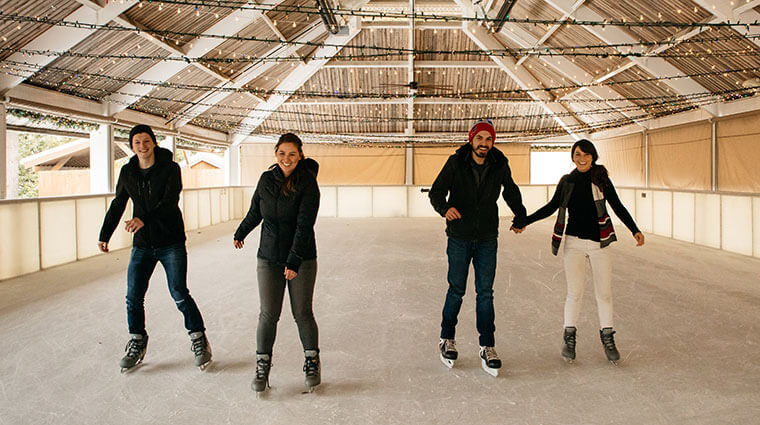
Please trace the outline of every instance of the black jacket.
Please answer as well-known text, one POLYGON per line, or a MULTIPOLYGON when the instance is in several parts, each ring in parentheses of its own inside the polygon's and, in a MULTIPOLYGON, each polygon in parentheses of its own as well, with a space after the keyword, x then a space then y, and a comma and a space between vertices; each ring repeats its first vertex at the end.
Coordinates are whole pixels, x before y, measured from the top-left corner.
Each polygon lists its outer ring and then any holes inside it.
POLYGON ((303 260, 315 259, 317 255, 314 228, 319 206, 320 194, 316 178, 319 163, 309 158, 300 161, 293 173, 297 174, 298 180, 294 192, 286 196, 282 192, 282 187, 285 182, 285 177, 278 165, 274 166, 262 174, 252 198, 250 208, 234 234, 234 240, 242 241, 263 220, 260 243, 256 257, 284 265, 288 268, 297 272, 303 260))
POLYGON ((456 153, 450 156, 430 189, 429 198, 435 210, 444 217, 449 208, 454 207, 463 215, 461 219, 447 221, 446 233, 450 237, 472 240, 488 240, 498 237, 498 210, 497 201, 503 185, 503 197, 514 214, 513 225, 519 229, 525 226, 526 212, 518 186, 513 181, 507 158, 495 147, 490 150, 485 160, 487 165, 481 184, 477 186, 471 163, 472 146, 468 143, 457 149, 456 153))
POLYGON ((133 218, 138 217, 146 224, 134 234, 133 245, 139 247, 162 247, 186 241, 183 217, 178 205, 180 193, 182 188, 180 167, 173 160, 172 151, 159 147, 154 147, 155 163, 144 177, 140 170, 137 155, 133 156, 121 170, 115 192, 115 197, 106 213, 100 233, 100 241, 108 242, 123 215, 127 202, 131 197, 133 204, 133 218))

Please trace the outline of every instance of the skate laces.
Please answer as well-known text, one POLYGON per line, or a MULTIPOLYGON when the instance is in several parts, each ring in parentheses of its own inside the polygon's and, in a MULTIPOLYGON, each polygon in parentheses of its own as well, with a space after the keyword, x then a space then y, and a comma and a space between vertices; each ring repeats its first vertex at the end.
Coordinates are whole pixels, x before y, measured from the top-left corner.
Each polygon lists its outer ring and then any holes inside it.
POLYGON ((457 351, 456 347, 456 343, 455 340, 451 339, 445 339, 442 341, 443 351, 446 352, 455 352, 457 351))
POLYGON ((126 353, 126 357, 131 358, 139 359, 140 358, 143 345, 140 340, 134 339, 130 339, 127 343, 125 349, 126 353))
POLYGON ((494 347, 490 347, 486 346, 481 348, 481 356, 484 356, 486 360, 498 359, 498 355, 494 347))
POLYGON ((269 371, 271 367, 271 361, 264 358, 260 358, 257 360, 256 377, 258 379, 266 379, 268 375, 269 371))
POLYGON ((615 331, 613 331, 607 334, 603 333, 601 337, 603 345, 604 345, 607 350, 612 350, 616 349, 614 338, 615 331))
POLYGON ((205 353, 207 348, 207 339, 204 335, 192 340, 191 341, 191 349, 194 353, 197 356, 201 355, 205 353))
POLYGON ((307 376, 316 376, 319 369, 319 364, 318 357, 305 357, 305 361, 304 363, 303 370, 307 376))
POLYGON ((576 334, 574 333, 569 333, 564 336, 565 344, 570 348, 575 348, 576 344, 576 334))

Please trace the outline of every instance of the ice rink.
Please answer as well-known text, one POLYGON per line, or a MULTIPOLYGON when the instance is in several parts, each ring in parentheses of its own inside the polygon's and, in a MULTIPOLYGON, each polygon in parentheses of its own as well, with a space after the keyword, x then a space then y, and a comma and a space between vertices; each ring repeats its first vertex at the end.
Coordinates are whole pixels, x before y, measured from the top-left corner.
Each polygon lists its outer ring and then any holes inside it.
POLYGON ((255 370, 255 328, 258 311, 255 266, 259 229, 250 234, 242 251, 232 249, 233 221, 189 234, 189 287, 203 314, 215 361, 205 373, 195 369, 183 321, 167 291, 163 269, 157 268, 145 303, 150 342, 144 364, 132 373, 121 374, 118 366, 127 338, 124 301, 128 249, 0 282, 0 424, 564 424, 756 424, 760 415, 760 261, 756 259, 650 235, 640 249, 624 227, 618 226, 619 242, 613 244, 616 339, 623 360, 615 367, 606 362, 599 339, 593 288, 588 282, 578 333, 578 361, 570 366, 561 360, 562 312, 565 288, 561 259, 550 255, 551 218, 534 225, 520 235, 506 232, 508 222, 502 224, 495 293, 497 350, 505 365, 499 378, 492 378, 480 369, 474 313, 474 286, 469 285, 456 334, 461 357, 453 370, 443 366, 437 355, 440 315, 446 288, 445 236, 443 219, 419 218, 369 219, 319 218, 317 225, 319 268, 315 297, 315 314, 320 330, 323 383, 314 394, 301 394, 303 353, 286 299, 275 346, 269 394, 258 400, 249 387, 255 370))

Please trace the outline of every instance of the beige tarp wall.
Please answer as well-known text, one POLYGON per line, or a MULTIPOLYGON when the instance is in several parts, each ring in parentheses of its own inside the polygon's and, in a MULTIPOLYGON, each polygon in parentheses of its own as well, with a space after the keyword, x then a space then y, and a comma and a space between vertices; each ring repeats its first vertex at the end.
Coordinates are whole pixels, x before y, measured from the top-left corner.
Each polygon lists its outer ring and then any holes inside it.
POLYGON ((224 185, 224 170, 216 168, 181 168, 182 183, 184 188, 220 187, 224 185))
POLYGON ((38 172, 39 179, 38 182, 38 197, 46 197, 76 195, 90 194, 90 174, 89 169, 83 169, 81 170, 42 170, 38 172))
MULTIPOLYGON (((423 186, 427 185, 431 185, 442 168, 449 156, 454 153, 458 146, 444 147, 438 147, 418 146, 414 148, 414 184, 423 186)), ((497 143, 496 145, 508 158, 514 181, 518 184, 530 184, 530 144, 509 143, 501 144, 497 143)))
MULTIPOLYGON (((403 185, 405 172, 405 149, 398 147, 354 147, 339 145, 317 144, 304 144, 304 154, 308 157, 315 159, 320 165, 318 178, 319 184, 332 185, 403 185)), ((274 144, 243 144, 241 151, 241 185, 255 186, 262 172, 275 163, 274 150, 274 144)))
POLYGON ((723 191, 746 192, 760 193, 760 136, 760 112, 748 115, 722 120, 716 123, 718 151, 718 190, 723 191))
POLYGON ((641 187, 645 186, 645 145, 643 133, 637 133, 608 139, 595 140, 594 143, 599 154, 599 158, 598 163, 603 165, 608 169, 611 179, 616 186, 620 186, 641 187))
POLYGON ((708 121, 695 124, 693 124, 652 131, 649 135, 649 161, 650 187, 655 188, 684 189, 689 190, 711 190, 711 125, 708 121))

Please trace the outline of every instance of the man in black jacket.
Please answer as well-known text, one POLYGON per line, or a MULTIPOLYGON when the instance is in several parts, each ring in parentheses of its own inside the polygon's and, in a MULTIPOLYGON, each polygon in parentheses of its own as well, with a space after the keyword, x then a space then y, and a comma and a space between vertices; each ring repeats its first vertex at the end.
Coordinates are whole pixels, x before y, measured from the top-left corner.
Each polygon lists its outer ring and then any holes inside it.
POLYGON ((484 371, 496 376, 502 364, 494 348, 495 319, 493 299, 493 285, 496 267, 498 228, 499 221, 497 201, 503 185, 503 197, 514 214, 514 220, 510 230, 520 233, 525 225, 526 213, 518 186, 513 181, 507 158, 493 145, 496 137, 494 128, 490 122, 480 121, 470 129, 468 143, 463 145, 449 158, 434 182, 429 193, 431 203, 436 211, 447 220, 448 289, 442 314, 440 341, 441 360, 451 368, 458 355, 455 344, 455 329, 465 290, 470 261, 474 265, 476 297, 476 324, 479 335, 480 354, 484 371))
POLYGON ((178 205, 182 185, 180 169, 169 150, 157 147, 156 138, 151 128, 146 125, 137 125, 130 132, 129 143, 135 154, 121 170, 113 200, 103 222, 98 245, 101 252, 108 252, 108 242, 116 228, 130 198, 133 203, 133 218, 126 221, 125 231, 135 234, 128 270, 126 304, 130 338, 125 349, 126 353, 119 364, 124 372, 140 363, 145 355, 148 339, 145 327, 144 299, 150 278, 157 262, 161 262, 165 270, 171 295, 184 317, 185 326, 191 338, 191 349, 195 356, 195 364, 203 370, 211 360, 211 351, 205 333, 205 328, 201 314, 187 287, 187 256, 183 217, 178 205))

